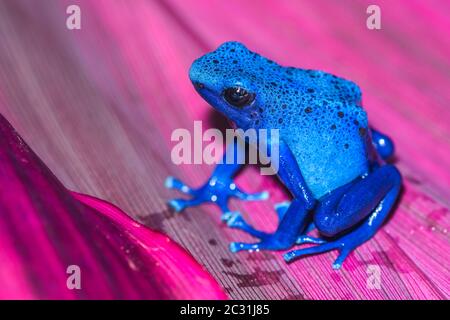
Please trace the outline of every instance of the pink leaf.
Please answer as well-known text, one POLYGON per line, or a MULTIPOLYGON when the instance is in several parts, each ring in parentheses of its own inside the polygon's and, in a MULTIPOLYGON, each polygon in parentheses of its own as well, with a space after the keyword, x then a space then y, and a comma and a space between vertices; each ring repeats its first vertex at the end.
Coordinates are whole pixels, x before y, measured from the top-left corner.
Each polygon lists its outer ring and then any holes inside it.
POLYGON ((183 249, 167 237, 135 222, 118 208, 102 200, 68 191, 28 146, 5 119, 0 115, 0 284, 0 298, 93 299, 107 299, 111 298, 130 299, 140 298, 153 299, 226 299, 225 294, 212 277, 183 249), (73 265, 80 267, 79 282, 81 289, 68 289, 77 275, 71 271, 67 274, 67 268, 73 265))

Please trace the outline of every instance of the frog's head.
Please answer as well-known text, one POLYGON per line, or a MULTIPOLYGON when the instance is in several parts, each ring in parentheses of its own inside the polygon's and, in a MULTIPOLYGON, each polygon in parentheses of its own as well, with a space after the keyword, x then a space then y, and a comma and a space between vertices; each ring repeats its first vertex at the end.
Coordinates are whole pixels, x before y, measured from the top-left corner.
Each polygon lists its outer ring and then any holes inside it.
MULTIPOLYGON (((297 113, 303 116, 312 113, 317 105, 317 110, 326 109, 326 105, 344 102, 351 105, 360 106, 361 102, 361 93, 359 87, 352 82, 318 70, 308 70, 282 66, 249 50, 239 42, 226 42, 214 51, 205 55, 194 61, 190 69, 190 78, 199 94, 211 105, 239 127, 244 129, 251 128, 279 128, 283 126, 288 126, 286 115, 297 113)), ((308 124, 310 116, 303 120, 308 124)))
POLYGON ((211 105, 239 127, 244 128, 257 127, 261 124, 263 98, 264 94, 263 89, 265 85, 262 69, 267 64, 272 62, 250 51, 243 44, 236 42, 226 42, 214 51, 205 55, 194 61, 190 69, 190 78, 199 94, 211 105))

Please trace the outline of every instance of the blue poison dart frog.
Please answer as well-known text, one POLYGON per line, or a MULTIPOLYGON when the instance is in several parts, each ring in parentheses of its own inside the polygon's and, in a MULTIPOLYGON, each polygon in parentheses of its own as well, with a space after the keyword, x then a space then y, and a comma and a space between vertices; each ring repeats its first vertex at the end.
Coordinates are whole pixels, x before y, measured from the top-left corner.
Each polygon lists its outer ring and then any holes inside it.
MULTIPOLYGON (((321 71, 284 67, 249 50, 239 42, 226 42, 216 50, 195 60, 190 69, 190 78, 197 92, 212 106, 227 117, 239 129, 279 129, 279 165, 277 176, 291 193, 292 201, 275 205, 280 222, 274 234, 257 230, 248 224, 238 212, 230 212, 227 204, 230 197, 246 200, 267 199, 267 193, 248 194, 239 189, 233 181, 233 177, 242 165, 223 162, 217 165, 210 178, 201 188, 193 189, 173 177, 166 178, 166 187, 176 189, 192 197, 188 199, 172 199, 168 204, 177 211, 206 202, 212 202, 218 205, 224 213, 222 217, 230 227, 243 230, 259 240, 255 243, 230 243, 230 251, 287 250, 295 245, 314 244, 305 248, 284 253, 284 259, 289 262, 304 256, 337 249, 339 254, 332 267, 338 270, 350 252, 371 238, 382 225, 392 208, 400 192, 402 178, 397 168, 384 162, 395 152, 393 142, 385 135, 369 127, 366 113, 361 105, 361 91, 355 83, 321 71), (307 233, 316 228, 321 236, 313 237, 307 233)), ((240 144, 236 142, 226 147, 228 152, 240 144)))

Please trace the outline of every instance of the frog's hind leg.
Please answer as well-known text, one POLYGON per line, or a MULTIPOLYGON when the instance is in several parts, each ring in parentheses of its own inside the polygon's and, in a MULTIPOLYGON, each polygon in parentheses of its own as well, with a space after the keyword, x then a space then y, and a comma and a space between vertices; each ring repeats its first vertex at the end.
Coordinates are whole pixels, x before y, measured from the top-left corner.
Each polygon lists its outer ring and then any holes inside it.
POLYGON ((340 253, 332 268, 339 269, 345 259, 351 251, 371 238, 380 227, 392 208, 398 196, 401 186, 401 175, 395 167, 390 165, 385 165, 378 168, 366 177, 337 190, 337 194, 321 199, 316 211, 314 221, 320 233, 329 237, 335 237, 335 240, 316 246, 288 252, 284 257, 286 261, 291 261, 305 255, 314 254, 337 249, 340 253), (342 232, 351 230, 351 231, 339 237, 342 232))

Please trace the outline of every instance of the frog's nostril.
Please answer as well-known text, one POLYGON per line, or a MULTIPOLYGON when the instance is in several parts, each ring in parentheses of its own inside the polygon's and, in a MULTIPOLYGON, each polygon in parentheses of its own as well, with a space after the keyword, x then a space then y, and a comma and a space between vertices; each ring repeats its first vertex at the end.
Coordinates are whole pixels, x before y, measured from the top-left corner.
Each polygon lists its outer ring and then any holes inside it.
POLYGON ((194 82, 194 86, 199 89, 203 89, 205 86, 203 83, 199 82, 194 82))

